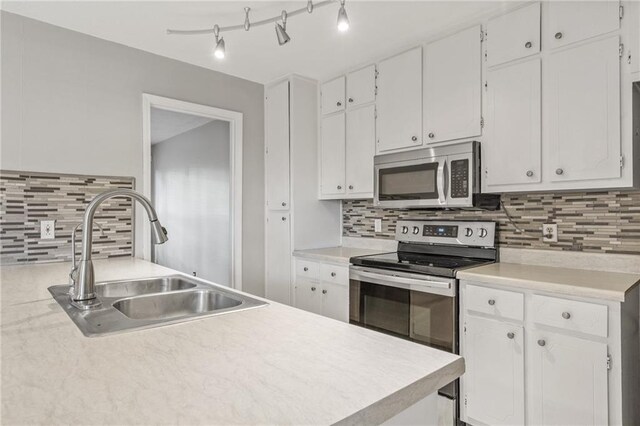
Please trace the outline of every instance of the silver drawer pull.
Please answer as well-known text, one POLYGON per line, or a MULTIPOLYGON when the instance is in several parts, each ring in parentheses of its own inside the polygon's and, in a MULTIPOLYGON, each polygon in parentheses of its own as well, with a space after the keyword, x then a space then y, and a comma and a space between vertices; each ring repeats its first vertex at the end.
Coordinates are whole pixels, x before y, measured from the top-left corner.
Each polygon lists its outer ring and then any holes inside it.
POLYGON ((509 332, 508 331, 507 336, 509 339, 514 339, 515 335, 513 332, 509 332))
POLYGON ((568 312, 564 312, 563 311, 562 316, 565 319, 569 319, 571 318, 571 314, 568 312))
POLYGON ((542 339, 540 339, 537 341, 538 345, 542 347, 546 345, 546 341, 542 339))
POLYGON ((323 294, 327 294, 327 290, 325 289, 326 290, 322 290, 322 292, 323 294))
POLYGON ((495 300, 493 299, 489 299, 488 302, 488 304, 492 306, 495 305, 495 300))
POLYGON ((311 287, 311 291, 315 291, 316 289, 316 287, 311 287))
POLYGON ((335 272, 331 272, 331 277, 336 277, 336 273, 335 272))
POLYGON ((306 273, 308 271, 308 267, 304 267, 303 269, 306 273))
POLYGON ((532 43, 529 41, 525 43, 525 48, 529 49, 530 48, 532 47, 532 43))

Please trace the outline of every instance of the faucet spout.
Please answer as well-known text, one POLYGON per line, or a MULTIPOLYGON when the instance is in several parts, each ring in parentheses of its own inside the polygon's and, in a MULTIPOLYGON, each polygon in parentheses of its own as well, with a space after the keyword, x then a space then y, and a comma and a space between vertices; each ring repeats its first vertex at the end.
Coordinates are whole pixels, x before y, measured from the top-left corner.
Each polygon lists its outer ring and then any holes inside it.
POLYGON ((101 302, 96 298, 94 270, 91 257, 92 253, 93 218, 99 206, 106 200, 116 197, 127 197, 139 202, 143 207, 147 213, 151 225, 153 242, 156 244, 161 244, 167 241, 168 239, 158 219, 155 211, 149 200, 142 195, 132 190, 126 189, 118 189, 99 194, 90 202, 85 211, 83 222, 83 229, 81 258, 78 264, 76 287, 74 295, 72 297, 72 304, 77 307, 84 310, 99 306, 101 302))

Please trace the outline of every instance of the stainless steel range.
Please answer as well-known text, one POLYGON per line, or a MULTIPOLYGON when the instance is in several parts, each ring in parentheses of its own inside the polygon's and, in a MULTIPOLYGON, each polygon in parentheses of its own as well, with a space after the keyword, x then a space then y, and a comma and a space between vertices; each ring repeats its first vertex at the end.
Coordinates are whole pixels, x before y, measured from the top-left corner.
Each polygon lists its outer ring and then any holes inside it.
MULTIPOLYGON (((453 353, 458 353, 458 282, 456 276, 460 270, 497 261, 497 251, 495 247, 495 222, 439 221, 398 221, 396 229, 397 252, 354 257, 350 259, 350 323, 453 353)), ((457 381, 439 391, 439 406, 441 417, 449 419, 445 424, 455 424, 459 416, 458 387, 457 381)))

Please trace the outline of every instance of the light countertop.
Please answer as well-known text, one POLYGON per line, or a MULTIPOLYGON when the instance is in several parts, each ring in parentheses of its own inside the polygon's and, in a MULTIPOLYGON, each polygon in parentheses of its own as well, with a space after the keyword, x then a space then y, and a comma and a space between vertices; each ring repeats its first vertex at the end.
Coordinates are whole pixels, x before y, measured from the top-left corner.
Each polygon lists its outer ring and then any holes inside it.
POLYGON ((336 263, 348 265, 351 257, 357 256, 370 255, 387 252, 392 250, 383 250, 367 248, 350 247, 342 246, 336 246, 338 247, 333 247, 314 249, 300 250, 296 250, 293 252, 293 256, 304 259, 336 263))
MULTIPOLYGON (((1 279, 2 389, 2 424, 167 424, 370 424, 383 422, 460 376, 464 370, 464 360, 458 356, 272 302, 269 306, 211 317, 158 328, 95 338, 85 338, 46 290, 50 285, 66 283, 70 265, 66 263, 2 267, 1 279)), ((95 261, 97 281, 169 275, 175 271, 140 260, 128 259, 95 261)))
POLYGON ((581 297, 594 298, 621 302, 625 300, 625 294, 635 286, 640 280, 640 274, 611 272, 544 266, 509 263, 496 263, 461 271, 456 275, 459 279, 491 284, 497 284, 520 288, 544 291, 581 297))

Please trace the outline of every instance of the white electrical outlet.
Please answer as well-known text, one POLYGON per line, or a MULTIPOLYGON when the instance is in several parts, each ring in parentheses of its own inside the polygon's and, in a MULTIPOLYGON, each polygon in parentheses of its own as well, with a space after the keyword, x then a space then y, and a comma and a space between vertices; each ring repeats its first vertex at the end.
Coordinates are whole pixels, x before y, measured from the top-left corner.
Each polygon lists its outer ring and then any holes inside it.
POLYGON ((557 224, 543 224, 542 226, 543 242, 557 242, 558 240, 558 233, 557 224))
POLYGON ((41 239, 54 239, 55 237, 55 220, 45 220, 40 222, 41 226, 41 239))
POLYGON ((376 233, 378 233, 382 232, 382 220, 380 219, 374 219, 374 229, 376 233))

